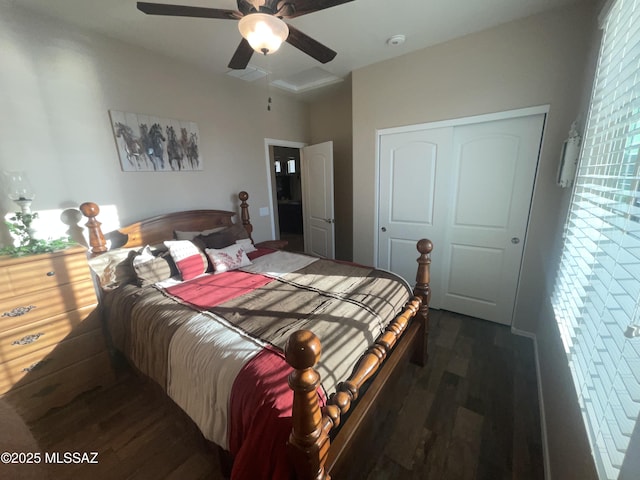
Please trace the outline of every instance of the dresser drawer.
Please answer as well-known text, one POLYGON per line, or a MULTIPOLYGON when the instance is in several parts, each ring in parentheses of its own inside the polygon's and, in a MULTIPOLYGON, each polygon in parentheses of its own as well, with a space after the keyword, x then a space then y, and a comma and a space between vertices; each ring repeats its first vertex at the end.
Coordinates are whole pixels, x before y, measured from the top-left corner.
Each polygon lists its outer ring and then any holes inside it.
POLYGON ((3 363, 0 367, 0 394, 5 393, 13 387, 19 387, 38 380, 43 377, 82 361, 106 350, 105 340, 101 329, 90 332, 42 349, 33 351, 16 359, 3 363))
POLYGON ((4 394, 2 398, 10 403, 19 414, 27 421, 32 421, 42 416, 51 408, 63 406, 72 400, 79 394, 97 387, 109 385, 114 381, 114 374, 106 351, 63 369, 22 386, 15 388, 4 394))
POLYGON ((94 305, 35 322, 19 326, 13 329, 0 333, 0 364, 6 362, 31 354, 31 353, 94 330, 102 331, 99 312, 94 305))
POLYGON ((15 296, 50 288, 65 284, 92 279, 84 249, 73 248, 66 251, 18 258, 4 258, 0 264, 0 299, 9 299, 15 296))
POLYGON ((30 323, 62 313, 97 303, 95 289, 92 282, 86 282, 73 283, 19 296, 12 299, 0 300, 0 332, 15 328, 21 325, 30 323))

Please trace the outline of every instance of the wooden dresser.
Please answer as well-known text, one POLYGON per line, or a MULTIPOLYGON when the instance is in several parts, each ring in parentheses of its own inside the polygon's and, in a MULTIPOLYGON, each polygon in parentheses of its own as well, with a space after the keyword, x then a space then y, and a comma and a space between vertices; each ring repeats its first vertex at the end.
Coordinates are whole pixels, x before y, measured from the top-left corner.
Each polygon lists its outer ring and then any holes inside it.
POLYGON ((27 420, 33 420, 45 414, 49 409, 66 404, 81 392, 110 383, 113 378, 97 305, 97 298, 84 247, 74 247, 59 252, 21 257, 0 257, 0 394, 27 420))

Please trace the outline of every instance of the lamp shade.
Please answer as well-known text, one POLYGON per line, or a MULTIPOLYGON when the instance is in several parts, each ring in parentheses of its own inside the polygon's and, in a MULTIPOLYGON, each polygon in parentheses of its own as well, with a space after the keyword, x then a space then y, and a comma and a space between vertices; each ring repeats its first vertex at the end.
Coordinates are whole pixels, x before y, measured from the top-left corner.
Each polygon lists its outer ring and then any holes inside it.
POLYGON ((289 33, 288 27, 284 21, 270 14, 258 13, 252 13, 241 18, 238 25, 241 34, 249 43, 256 52, 266 54, 274 53, 286 39, 289 33))

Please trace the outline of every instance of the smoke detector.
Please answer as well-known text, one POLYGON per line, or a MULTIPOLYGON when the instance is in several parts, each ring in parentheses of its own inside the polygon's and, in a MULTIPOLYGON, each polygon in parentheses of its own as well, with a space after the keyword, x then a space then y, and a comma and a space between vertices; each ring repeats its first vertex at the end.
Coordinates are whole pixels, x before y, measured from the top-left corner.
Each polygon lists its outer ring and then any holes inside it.
POLYGON ((406 38, 405 35, 399 34, 398 35, 394 35, 387 39, 386 43, 390 46, 398 46, 404 43, 406 38))

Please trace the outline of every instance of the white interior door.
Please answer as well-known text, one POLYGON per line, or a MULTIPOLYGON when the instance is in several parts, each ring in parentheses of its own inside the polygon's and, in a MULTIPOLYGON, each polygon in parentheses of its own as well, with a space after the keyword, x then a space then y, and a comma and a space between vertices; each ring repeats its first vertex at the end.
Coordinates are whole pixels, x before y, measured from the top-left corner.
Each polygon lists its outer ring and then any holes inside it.
MULTIPOLYGON (((422 238, 430 238, 437 247, 444 243, 444 231, 442 227, 446 221, 446 209, 441 206, 446 204, 447 187, 451 175, 450 162, 452 149, 453 129, 449 127, 385 135, 380 138, 380 148, 378 238, 378 267, 400 274, 411 286, 416 282, 416 241, 422 238)), ((443 256, 434 255, 432 259, 431 272, 434 279, 442 276, 443 256)), ((432 293, 432 306, 437 309, 441 295, 432 293)), ((438 289, 438 283, 434 283, 434 288, 438 289)))
POLYGON ((308 146, 301 149, 301 164, 303 199, 303 208, 304 238, 305 252, 331 259, 335 258, 335 228, 334 205, 333 176, 333 142, 329 141, 321 144, 308 146))
POLYGON ((453 169, 444 247, 441 251, 448 266, 442 279, 444 290, 441 306, 445 309, 509 325, 511 324, 536 170, 545 115, 541 114, 532 116, 462 126, 454 128, 453 169))
POLYGON ((430 238, 434 244, 431 268, 432 306, 505 324, 511 324, 545 115, 536 114, 523 117, 381 135, 379 149, 378 266, 402 275, 411 284, 415 283, 416 257, 415 242, 421 238, 430 238))

